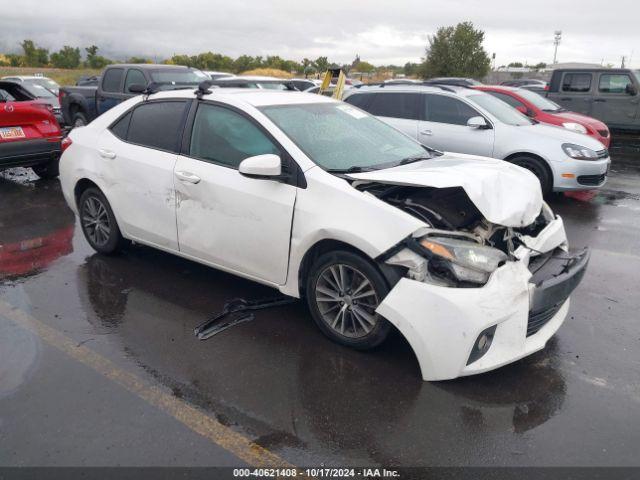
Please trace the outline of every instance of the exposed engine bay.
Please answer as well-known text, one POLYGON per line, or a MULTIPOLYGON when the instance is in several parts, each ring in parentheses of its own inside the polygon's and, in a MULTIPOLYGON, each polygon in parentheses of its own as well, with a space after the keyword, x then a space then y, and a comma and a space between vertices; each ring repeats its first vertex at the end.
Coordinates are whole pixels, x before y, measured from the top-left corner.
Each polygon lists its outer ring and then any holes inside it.
MULTIPOLYGON (((554 217, 551 211, 543 207, 531 225, 516 228, 498 225, 487 220, 472 201, 462 187, 437 188, 387 184, 373 182, 353 185, 359 190, 370 194, 418 218, 429 226, 420 238, 408 238, 381 258, 388 264, 406 268, 406 273, 411 278, 443 286, 475 287, 486 283, 491 272, 509 260, 517 260, 515 253, 519 246, 526 246, 522 240, 524 236, 536 237, 554 217)), ((538 254, 532 251, 533 256, 538 254)))
POLYGON ((523 235, 535 236, 545 227, 549 219, 541 212, 532 224, 521 228, 514 228, 493 224, 485 219, 481 213, 461 187, 439 188, 404 186, 373 183, 358 185, 358 190, 365 191, 388 203, 397 207, 423 221, 433 228, 450 232, 456 236, 463 233, 470 235, 473 239, 484 245, 488 245, 498 249, 511 256, 515 250, 514 239, 518 234, 523 235))

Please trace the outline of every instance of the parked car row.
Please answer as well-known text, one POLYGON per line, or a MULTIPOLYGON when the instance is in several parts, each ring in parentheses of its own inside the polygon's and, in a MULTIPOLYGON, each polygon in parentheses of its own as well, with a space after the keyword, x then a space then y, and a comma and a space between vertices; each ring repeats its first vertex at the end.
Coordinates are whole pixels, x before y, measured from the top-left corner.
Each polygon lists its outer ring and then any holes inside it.
MULTIPOLYGON (((86 126, 72 130, 60 162, 60 179, 65 200, 77 215, 86 240, 96 251, 109 254, 125 248, 131 240, 277 288, 286 296, 303 297, 318 328, 333 341, 358 349, 371 349, 386 340, 394 325, 414 349, 424 380, 442 380, 492 370, 542 349, 566 318, 570 295, 584 275, 589 259, 588 251, 570 253, 562 221, 543 201, 538 179, 524 168, 501 160, 433 150, 417 141, 421 131, 448 125, 463 128, 457 138, 519 133, 521 141, 546 128, 597 149, 598 141, 566 129, 539 125, 488 93, 455 87, 403 86, 357 90, 349 99, 378 115, 378 101, 410 118, 396 118, 404 131, 415 128, 415 134, 406 135, 358 107, 319 95, 255 88, 211 88, 205 83, 197 89, 174 89, 132 97, 108 110, 86 126), (454 110, 439 107, 453 101, 454 110)), ((549 152, 566 148, 564 161, 569 163, 573 151, 548 134, 549 152)))

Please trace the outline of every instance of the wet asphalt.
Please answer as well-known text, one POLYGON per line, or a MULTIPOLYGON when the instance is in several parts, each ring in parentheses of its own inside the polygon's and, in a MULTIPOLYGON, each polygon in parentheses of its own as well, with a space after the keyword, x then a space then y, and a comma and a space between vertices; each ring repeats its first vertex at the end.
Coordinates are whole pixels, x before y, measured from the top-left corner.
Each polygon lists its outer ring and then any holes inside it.
MULTIPOLYGON (((640 140, 612 148, 613 166, 607 186, 595 195, 552 196, 550 204, 564 219, 572 247, 591 246, 592 260, 582 284, 573 295, 568 319, 546 349, 507 367, 483 375, 444 382, 422 382, 416 360, 407 344, 398 334, 373 353, 356 352, 331 343, 315 327, 302 302, 259 312, 254 321, 242 323, 202 343, 194 338, 193 328, 235 298, 257 299, 274 295, 271 289, 139 245, 117 257, 104 257, 91 251, 72 214, 65 204, 57 181, 38 181, 28 170, 16 169, 0 173, 0 300, 69 338, 81 352, 91 351, 110 361, 117 370, 133 376, 295 465, 463 466, 467 465, 544 466, 639 466, 640 458, 640 248, 640 140)), ((190 427, 187 421, 156 406, 114 381, 114 377, 96 370, 0 312, 0 466, 161 466, 244 465, 248 463, 190 427)))

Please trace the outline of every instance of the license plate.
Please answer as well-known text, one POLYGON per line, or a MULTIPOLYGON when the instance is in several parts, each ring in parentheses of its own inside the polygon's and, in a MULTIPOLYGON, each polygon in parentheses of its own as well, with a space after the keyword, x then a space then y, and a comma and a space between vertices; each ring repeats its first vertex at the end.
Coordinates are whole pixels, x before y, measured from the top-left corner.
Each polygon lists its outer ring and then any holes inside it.
POLYGON ((0 128, 0 138, 5 139, 9 139, 24 138, 26 137, 22 128, 20 127, 7 127, 5 128, 0 128))

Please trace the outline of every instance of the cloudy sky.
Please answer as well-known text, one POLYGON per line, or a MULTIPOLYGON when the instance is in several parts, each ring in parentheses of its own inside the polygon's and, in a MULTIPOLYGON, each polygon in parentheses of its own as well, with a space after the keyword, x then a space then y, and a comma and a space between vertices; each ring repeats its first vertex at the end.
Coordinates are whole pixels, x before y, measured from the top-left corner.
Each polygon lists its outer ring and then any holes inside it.
POLYGON ((75 46, 98 45, 104 55, 121 60, 131 55, 142 55, 162 59, 178 53, 193 54, 205 51, 214 51, 235 57, 241 54, 258 55, 276 55, 297 60, 325 55, 333 62, 350 62, 356 55, 375 64, 403 64, 408 61, 418 62, 423 55, 428 36, 440 27, 469 19, 486 32, 485 47, 489 54, 496 52, 497 66, 514 61, 551 62, 553 58, 553 32, 558 29, 564 32, 557 60, 620 64, 621 56, 631 57, 631 65, 640 68, 640 0, 618 0, 609 6, 599 0, 582 0, 578 2, 499 0, 408 0, 380 1, 333 0, 317 1, 267 0, 91 0, 22 0, 0 14, 0 51, 18 51, 21 39, 30 38, 53 51, 65 44, 75 46))

